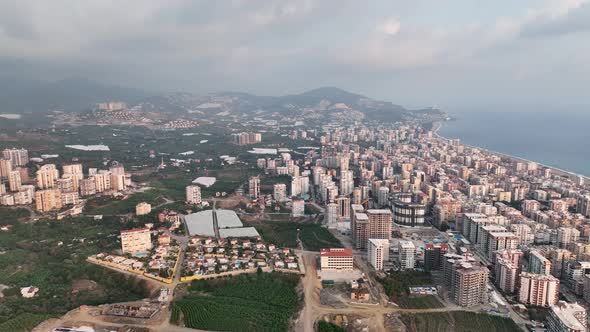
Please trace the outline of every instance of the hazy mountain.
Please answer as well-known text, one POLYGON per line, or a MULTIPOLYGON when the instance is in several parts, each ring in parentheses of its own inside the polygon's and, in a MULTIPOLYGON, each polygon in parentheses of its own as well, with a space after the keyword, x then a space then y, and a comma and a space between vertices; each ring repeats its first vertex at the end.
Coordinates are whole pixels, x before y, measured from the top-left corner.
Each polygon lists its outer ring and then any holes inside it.
POLYGON ((86 79, 76 78, 70 78, 53 82, 47 82, 15 78, 0 77, 0 112, 15 113, 45 111, 51 109, 63 109, 67 111, 78 111, 90 108, 96 103, 108 100, 120 100, 130 103, 134 103, 148 96, 147 92, 141 90, 107 85, 86 79))

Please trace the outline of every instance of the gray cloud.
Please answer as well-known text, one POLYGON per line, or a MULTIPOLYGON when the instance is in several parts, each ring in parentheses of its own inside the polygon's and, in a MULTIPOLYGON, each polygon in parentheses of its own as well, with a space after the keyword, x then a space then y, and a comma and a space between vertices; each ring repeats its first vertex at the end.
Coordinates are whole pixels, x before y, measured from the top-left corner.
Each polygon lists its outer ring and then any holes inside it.
MULTIPOLYGON (((582 86, 587 83, 589 47, 581 46, 588 39, 589 6, 582 0, 552 1, 531 8, 515 6, 510 15, 490 15, 476 18, 464 11, 463 0, 452 3, 420 0, 411 3, 385 0, 368 3, 350 0, 191 1, 187 0, 83 1, 68 0, 46 1, 22 0, 17 2, 0 1, 0 72, 46 79, 81 76, 117 84, 160 90, 183 90, 202 92, 232 89, 264 94, 292 93, 323 85, 334 85, 402 103, 415 105, 471 103, 475 101, 515 100, 537 102, 538 88, 543 88, 542 80, 555 80, 561 71, 569 74, 564 89, 553 89, 542 97, 551 102, 577 95, 582 86), (438 19, 440 9, 448 10, 454 14, 451 20, 438 19)), ((514 6, 514 2, 508 0, 496 6, 514 6)))

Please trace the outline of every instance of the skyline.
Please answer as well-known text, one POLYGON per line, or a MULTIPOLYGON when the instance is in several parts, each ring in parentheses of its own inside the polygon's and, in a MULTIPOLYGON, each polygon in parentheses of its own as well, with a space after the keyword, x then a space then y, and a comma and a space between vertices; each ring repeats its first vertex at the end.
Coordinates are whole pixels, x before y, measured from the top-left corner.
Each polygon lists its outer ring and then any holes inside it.
POLYGON ((321 86, 336 86, 374 98, 391 101, 409 108, 436 106, 447 110, 480 107, 529 107, 543 105, 550 108, 589 104, 582 88, 588 83, 588 67, 586 63, 590 50, 584 43, 590 28, 590 4, 582 0, 564 1, 522 1, 517 4, 506 1, 483 5, 462 1, 443 2, 419 1, 409 5, 399 2, 376 1, 370 8, 351 1, 331 1, 253 2, 235 1, 220 3, 177 1, 141 1, 115 5, 111 2, 0 2, 0 40, 4 46, 0 51, 0 69, 4 75, 56 81, 68 77, 85 77, 106 83, 146 89, 152 91, 186 91, 200 93, 234 90, 264 95, 280 95, 296 93, 321 86))

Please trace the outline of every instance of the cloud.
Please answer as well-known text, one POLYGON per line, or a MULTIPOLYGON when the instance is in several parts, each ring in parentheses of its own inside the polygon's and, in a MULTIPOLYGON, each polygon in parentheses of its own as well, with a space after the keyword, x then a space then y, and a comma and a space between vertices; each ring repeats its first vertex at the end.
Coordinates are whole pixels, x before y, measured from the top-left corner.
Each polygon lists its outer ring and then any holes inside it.
POLYGON ((401 26, 401 22, 397 19, 393 18, 390 18, 381 23, 377 26, 377 31, 381 32, 389 36, 393 36, 397 35, 400 31, 401 26))

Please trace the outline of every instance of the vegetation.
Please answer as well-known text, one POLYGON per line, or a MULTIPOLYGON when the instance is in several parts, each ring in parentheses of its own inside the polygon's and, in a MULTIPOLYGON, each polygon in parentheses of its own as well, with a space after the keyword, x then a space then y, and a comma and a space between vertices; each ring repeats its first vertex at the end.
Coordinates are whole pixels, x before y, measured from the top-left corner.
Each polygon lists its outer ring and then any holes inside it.
POLYGON ((297 233, 299 229, 299 236, 305 248, 312 251, 319 251, 320 248, 333 247, 343 247, 337 238, 325 228, 318 224, 312 223, 293 223, 288 215, 284 218, 279 218, 275 215, 271 220, 266 220, 259 223, 249 223, 250 226, 254 226, 265 240, 282 247, 296 248, 298 244, 297 241, 297 233))
POLYGON ((136 205, 141 202, 151 203, 152 207, 161 204, 165 202, 162 194, 155 190, 150 190, 148 191, 134 194, 124 199, 119 199, 108 197, 100 197, 88 200, 85 209, 85 214, 120 215, 130 213, 134 213, 136 205))
POLYGON ((26 221, 30 216, 30 212, 26 209, 22 208, 18 208, 0 207, 0 215, 3 218, 0 220, 0 224, 11 224, 11 225, 15 224, 19 221, 26 221))
POLYGON ((129 228, 135 226, 121 224, 117 218, 105 218, 101 222, 89 218, 63 219, 59 222, 42 220, 31 224, 15 224, 9 232, 0 232, 0 283, 11 287, 3 291, 4 297, 0 298, 0 331, 5 331, 4 327, 10 327, 9 331, 27 330, 50 316, 59 316, 70 310, 83 304, 91 305, 140 299, 149 295, 148 285, 145 281, 133 278, 86 262, 87 257, 98 252, 111 250, 119 245, 115 237, 121 229, 129 228), (40 288, 38 295, 30 299, 21 298, 19 288, 33 286, 40 288))
POLYGON ((441 308, 445 306, 436 296, 430 295, 411 295, 409 296, 402 296, 395 298, 395 303, 399 305, 401 308, 414 309, 422 309, 441 308))
POLYGON ((331 323, 322 320, 318 322, 318 332, 346 332, 346 329, 343 328, 335 324, 331 323))
POLYGON ((443 307, 443 304, 434 296, 410 295, 409 287, 432 285, 432 279, 430 273, 426 272, 412 271, 392 271, 384 278, 376 278, 383 286, 387 295, 397 304, 402 308, 415 309, 422 309, 443 307))
POLYGON ((7 320, 0 324, 0 332, 20 332, 29 331, 37 325, 51 317, 50 315, 38 314, 25 313, 16 316, 7 320))
POLYGON ((182 313, 183 325, 192 328, 221 331, 288 331, 289 321, 299 307, 300 299, 295 289, 299 281, 299 275, 275 273, 259 273, 221 279, 193 281, 189 289, 189 294, 183 299, 174 302, 172 310, 171 322, 178 325, 182 313))
POLYGON ((490 332, 521 331, 517 325, 511 319, 503 317, 488 315, 489 314, 460 311, 452 311, 450 312, 424 313, 418 314, 402 314, 401 318, 409 332, 437 332, 442 331, 455 332, 465 332, 469 331, 490 332))

